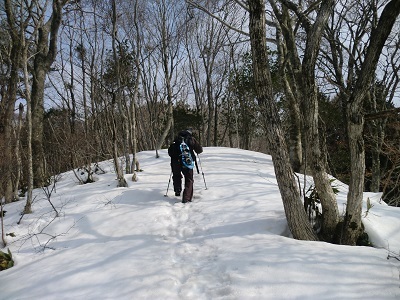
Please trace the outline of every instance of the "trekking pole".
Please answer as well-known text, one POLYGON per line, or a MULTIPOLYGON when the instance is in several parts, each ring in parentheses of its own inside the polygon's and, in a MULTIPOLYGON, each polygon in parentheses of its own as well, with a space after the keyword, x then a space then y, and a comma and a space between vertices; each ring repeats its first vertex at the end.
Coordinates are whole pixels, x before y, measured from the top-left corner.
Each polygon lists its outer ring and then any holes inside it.
POLYGON ((167 192, 168 194, 169 187, 171 180, 172 174, 172 170, 171 172, 168 184, 166 192, 164 196, 165 197, 167 197, 167 192))
POLYGON ((206 191, 207 189, 207 187, 204 174, 202 167, 201 160, 200 159, 200 155, 198 155, 200 167, 203 178, 203 179, 205 186, 206 191))

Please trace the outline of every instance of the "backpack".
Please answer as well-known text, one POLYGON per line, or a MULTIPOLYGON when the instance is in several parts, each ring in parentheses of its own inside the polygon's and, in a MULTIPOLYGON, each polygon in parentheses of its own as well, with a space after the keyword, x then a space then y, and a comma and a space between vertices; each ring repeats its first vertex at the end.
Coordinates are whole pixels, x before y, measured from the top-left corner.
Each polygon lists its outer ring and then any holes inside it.
POLYGON ((191 136, 189 132, 185 131, 180 134, 178 138, 178 144, 180 141, 179 148, 179 153, 180 161, 183 167, 185 167, 189 169, 193 169, 194 167, 194 160, 193 158, 191 149, 189 147, 191 136))

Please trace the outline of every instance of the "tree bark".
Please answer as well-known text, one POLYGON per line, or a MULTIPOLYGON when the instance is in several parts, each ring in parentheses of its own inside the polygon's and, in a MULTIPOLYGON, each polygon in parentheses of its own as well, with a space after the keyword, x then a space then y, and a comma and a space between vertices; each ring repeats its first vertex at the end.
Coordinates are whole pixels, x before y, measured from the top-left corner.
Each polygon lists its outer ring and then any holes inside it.
POLYGON ((295 239, 310 240, 318 240, 308 220, 301 201, 299 192, 290 163, 289 157, 279 117, 272 90, 272 82, 268 64, 268 51, 266 41, 266 35, 265 4, 263 0, 249 0, 249 27, 251 47, 253 59, 253 69, 256 89, 257 99, 260 106, 272 157, 279 188, 282 198, 288 224, 292 234, 295 239))

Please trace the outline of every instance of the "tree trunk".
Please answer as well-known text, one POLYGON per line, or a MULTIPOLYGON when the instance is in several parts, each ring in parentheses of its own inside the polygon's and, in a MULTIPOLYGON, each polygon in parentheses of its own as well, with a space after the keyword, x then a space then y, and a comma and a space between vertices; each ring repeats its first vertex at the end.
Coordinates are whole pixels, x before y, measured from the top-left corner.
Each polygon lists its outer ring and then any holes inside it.
MULTIPOLYGON (((206 81, 207 101, 208 112, 207 119, 207 125, 208 125, 207 129, 206 142, 206 146, 211 146, 211 135, 213 115, 214 111, 213 106, 214 106, 213 91, 211 79, 211 66, 208 64, 204 63, 206 72, 206 81)), ((202 55, 205 56, 212 55, 207 52, 202 55)))
POLYGON ((117 40, 117 17, 116 4, 114 0, 112 2, 112 43, 113 57, 115 65, 116 76, 117 86, 116 96, 117 100, 118 108, 122 121, 123 139, 123 153, 125 157, 125 171, 127 174, 131 173, 131 167, 129 151, 129 124, 127 115, 122 102, 124 100, 125 102, 125 97, 123 89, 121 82, 121 76, 120 59, 118 56, 117 48, 116 44, 117 40))
POLYGON ((318 92, 315 80, 315 68, 323 31, 334 5, 334 0, 329 0, 322 3, 315 22, 312 26, 307 26, 307 24, 303 24, 307 32, 306 46, 302 66, 301 78, 298 78, 298 82, 303 82, 301 86, 302 98, 301 108, 302 108, 304 135, 306 154, 304 163, 310 167, 316 189, 321 201, 323 218, 322 222, 321 235, 324 240, 330 241, 333 239, 339 219, 339 214, 335 196, 326 169, 326 153, 321 151, 321 144, 326 142, 320 138, 319 129, 318 92))
POLYGON ((7 243, 5 236, 4 223, 3 203, 3 200, 4 199, 0 198, 0 227, 2 239, 2 244, 3 242, 2 248, 6 247, 7 243))
POLYGON ((171 61, 173 59, 168 52, 169 43, 171 42, 168 37, 170 35, 167 31, 167 22, 165 12, 162 17, 161 39, 161 51, 163 67, 164 76, 166 92, 168 108, 167 113, 167 118, 168 118, 166 126, 156 145, 156 157, 159 157, 158 153, 158 149, 162 149, 161 148, 167 136, 170 131, 174 127, 173 106, 173 101, 172 97, 173 93, 171 83, 172 74, 173 70, 168 67, 173 65, 171 61))
MULTIPOLYGON (((2 163, 2 176, 3 180, 1 182, 5 200, 5 203, 9 203, 13 201, 13 180, 12 182, 13 174, 13 128, 14 108, 17 95, 18 73, 19 61, 20 63, 19 55, 20 49, 16 40, 12 47, 11 54, 11 59, 12 63, 11 70, 11 74, 8 81, 8 87, 6 99, 1 99, 5 106, 5 110, 1 113, 0 130, 3 129, 4 141, 4 150, 3 154, 4 159, 2 163)), ((0 192, 0 197, 2 196, 0 192)))
MULTIPOLYGON (((363 134, 369 138, 369 145, 371 156, 371 183, 369 187, 369 191, 374 192, 379 192, 381 179, 381 159, 382 149, 385 139, 385 130, 387 122, 387 117, 382 117, 377 119, 373 119, 366 122, 367 134, 363 134)), ((367 106, 370 107, 369 113, 376 114, 379 112, 385 111, 387 107, 386 100, 388 93, 385 88, 384 88, 375 82, 373 87, 370 92, 370 96, 367 98, 369 102, 367 106)))
POLYGON ((36 41, 36 51, 34 59, 32 78, 32 90, 31 97, 32 103, 31 107, 32 111, 32 145, 33 157, 34 185, 41 186, 45 183, 47 174, 46 175, 45 156, 43 146, 43 126, 44 104, 44 96, 45 80, 50 68, 56 57, 57 51, 58 32, 62 18, 62 10, 67 0, 53 0, 52 10, 52 14, 49 20, 44 24, 40 23, 41 19, 37 25, 38 33, 36 41))
POLYGON ((114 92, 112 95, 112 107, 110 108, 111 116, 110 129, 112 134, 113 155, 113 159, 115 171, 117 176, 117 187, 127 187, 128 185, 124 177, 124 175, 119 164, 118 146, 116 122, 118 122, 117 121, 115 117, 114 110, 116 100, 116 96, 114 92))
POLYGON ((21 102, 19 105, 18 125, 16 129, 15 138, 16 140, 14 152, 15 152, 16 168, 16 178, 14 182, 14 190, 13 194, 14 194, 13 198, 16 200, 19 200, 19 191, 18 193, 19 188, 20 180, 22 172, 22 168, 23 168, 21 155, 20 151, 20 147, 21 141, 20 139, 23 122, 23 113, 24 107, 21 102))
POLYGON ((132 181, 137 181, 137 176, 136 172, 140 172, 140 166, 139 161, 137 158, 137 127, 136 108, 136 104, 138 100, 139 94, 139 89, 141 74, 140 56, 141 45, 139 25, 138 22, 138 1, 136 1, 134 5, 134 26, 136 30, 136 49, 134 52, 134 61, 136 69, 136 76, 133 94, 132 97, 130 110, 131 120, 131 138, 132 156, 133 154, 132 163, 132 181))
POLYGON ((140 66, 139 62, 138 57, 135 57, 135 63, 137 70, 135 84, 130 105, 130 113, 131 119, 130 117, 131 122, 130 126, 131 130, 130 138, 130 142, 132 150, 132 163, 131 167, 132 177, 132 181, 137 182, 137 173, 140 169, 140 165, 137 156, 137 128, 136 107, 137 99, 139 94, 140 72, 140 66))
MULTIPOLYGON (((135 85, 135 90, 133 94, 130 110, 131 118, 131 135, 132 159, 132 164, 131 168, 132 176, 132 181, 136 182, 137 180, 137 176, 136 172, 140 171, 140 166, 139 161, 137 158, 137 129, 136 122, 137 124, 136 117, 136 102, 138 95, 138 87, 139 86, 135 85)), ((139 81, 139 77, 138 75, 136 82, 138 85, 139 81)))
POLYGON ((169 132, 173 127, 174 126, 173 109, 173 105, 172 100, 171 97, 169 95, 167 98, 171 99, 171 100, 168 100, 168 104, 167 117, 168 118, 166 126, 164 130, 157 143, 156 150, 156 155, 157 159, 159 157, 158 153, 158 149, 162 149, 161 148, 169 132))
POLYGON ((279 188, 282 198, 288 224, 292 234, 295 239, 310 240, 316 240, 317 238, 308 220, 301 201, 299 192, 290 163, 289 157, 275 101, 273 97, 271 77, 268 64, 268 50, 266 45, 265 10, 265 5, 263 0, 249 0, 249 28, 252 54, 253 58, 253 69, 256 89, 257 99, 261 109, 271 152, 279 188))
MULTIPOLYGON (((8 80, 7 93, 1 101, 3 111, 0 111, 0 130, 3 130, 4 138, 4 163, 2 173, 3 180, 1 182, 2 186, 1 190, 3 191, 6 203, 13 201, 13 185, 12 180, 13 176, 12 173, 13 169, 12 164, 12 132, 15 104, 17 96, 17 88, 19 80, 19 73, 18 75, 21 60, 20 55, 21 50, 20 31, 24 28, 18 28, 16 19, 12 8, 13 4, 8 0, 5 3, 5 9, 7 16, 7 21, 10 29, 10 33, 12 41, 12 45, 10 55, 11 68, 8 80)), ((2 196, 0 192, 0 197, 2 196)))
POLYGON ((296 46, 296 42, 294 33, 292 29, 293 25, 288 9, 283 5, 281 14, 274 0, 270 2, 279 22, 279 26, 277 26, 277 37, 280 71, 285 96, 289 105, 289 116, 288 120, 289 124, 289 137, 288 139, 289 153, 292 166, 295 172, 302 172, 303 158, 301 123, 301 118, 299 88, 296 81, 296 76, 301 70, 301 64, 296 46))
POLYGON ((31 105, 32 115, 32 143, 33 159, 34 181, 34 186, 43 186, 46 180, 45 169, 45 158, 43 146, 43 127, 44 105, 44 88, 45 84, 46 72, 44 67, 40 61, 40 64, 36 58, 35 60, 35 69, 33 77, 32 88, 32 101, 31 105))
POLYGON ((381 175, 381 161, 380 157, 382 152, 382 146, 384 142, 385 137, 385 133, 386 119, 381 120, 376 120, 370 121, 370 124, 366 125, 369 127, 371 135, 371 158, 372 162, 371 171, 371 183, 369 191, 378 193, 380 189, 381 175))
POLYGON ((303 160, 302 141, 300 109, 299 105, 294 95, 291 90, 286 74, 283 74, 283 81, 285 92, 285 94, 289 101, 290 105, 289 111, 290 117, 289 140, 289 153, 291 164, 295 172, 301 172, 301 168, 303 164, 303 160))
POLYGON ((31 91, 29 82, 28 65, 28 47, 25 39, 23 35, 22 39, 22 52, 23 54, 22 59, 24 80, 25 90, 25 97, 27 104, 26 120, 27 134, 27 188, 26 203, 24 209, 24 214, 28 214, 32 213, 33 193, 33 189, 34 185, 33 180, 34 180, 33 161, 32 138, 32 113, 31 102, 32 104, 31 95, 31 91))

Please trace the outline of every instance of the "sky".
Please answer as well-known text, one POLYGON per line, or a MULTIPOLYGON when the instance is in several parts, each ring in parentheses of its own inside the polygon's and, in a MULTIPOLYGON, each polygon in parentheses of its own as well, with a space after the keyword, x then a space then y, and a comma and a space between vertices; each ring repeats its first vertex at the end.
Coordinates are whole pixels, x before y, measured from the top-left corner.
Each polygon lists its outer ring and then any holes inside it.
MULTIPOLYGON (((294 240, 290 235, 270 156, 261 153, 231 148, 205 147, 199 161, 200 174, 195 174, 193 203, 184 204, 173 194, 172 183, 168 186, 170 175, 169 159, 166 150, 159 151, 160 158, 155 158, 154 150, 137 153, 141 168, 137 182, 131 182, 131 175, 127 174, 128 188, 118 188, 112 161, 106 161, 99 164, 106 173, 95 175, 96 182, 80 186, 73 172, 61 173, 50 198, 59 213, 58 218, 41 188, 34 191, 33 213, 23 216, 18 226, 25 200, 5 205, 5 233, 14 233, 15 237, 6 236, 8 244, 2 251, 9 248, 15 261, 15 266, 0 273, 0 300, 39 299, 83 299, 87 300, 110 299, 343 299, 400 299, 400 208, 390 207, 380 201, 380 194, 365 193, 362 219, 374 247, 355 247, 316 242, 294 240), (368 198, 373 206, 367 211, 366 203, 368 198)), ((338 181, 334 181, 340 191, 337 198, 340 212, 344 211, 348 186, 338 181)))

